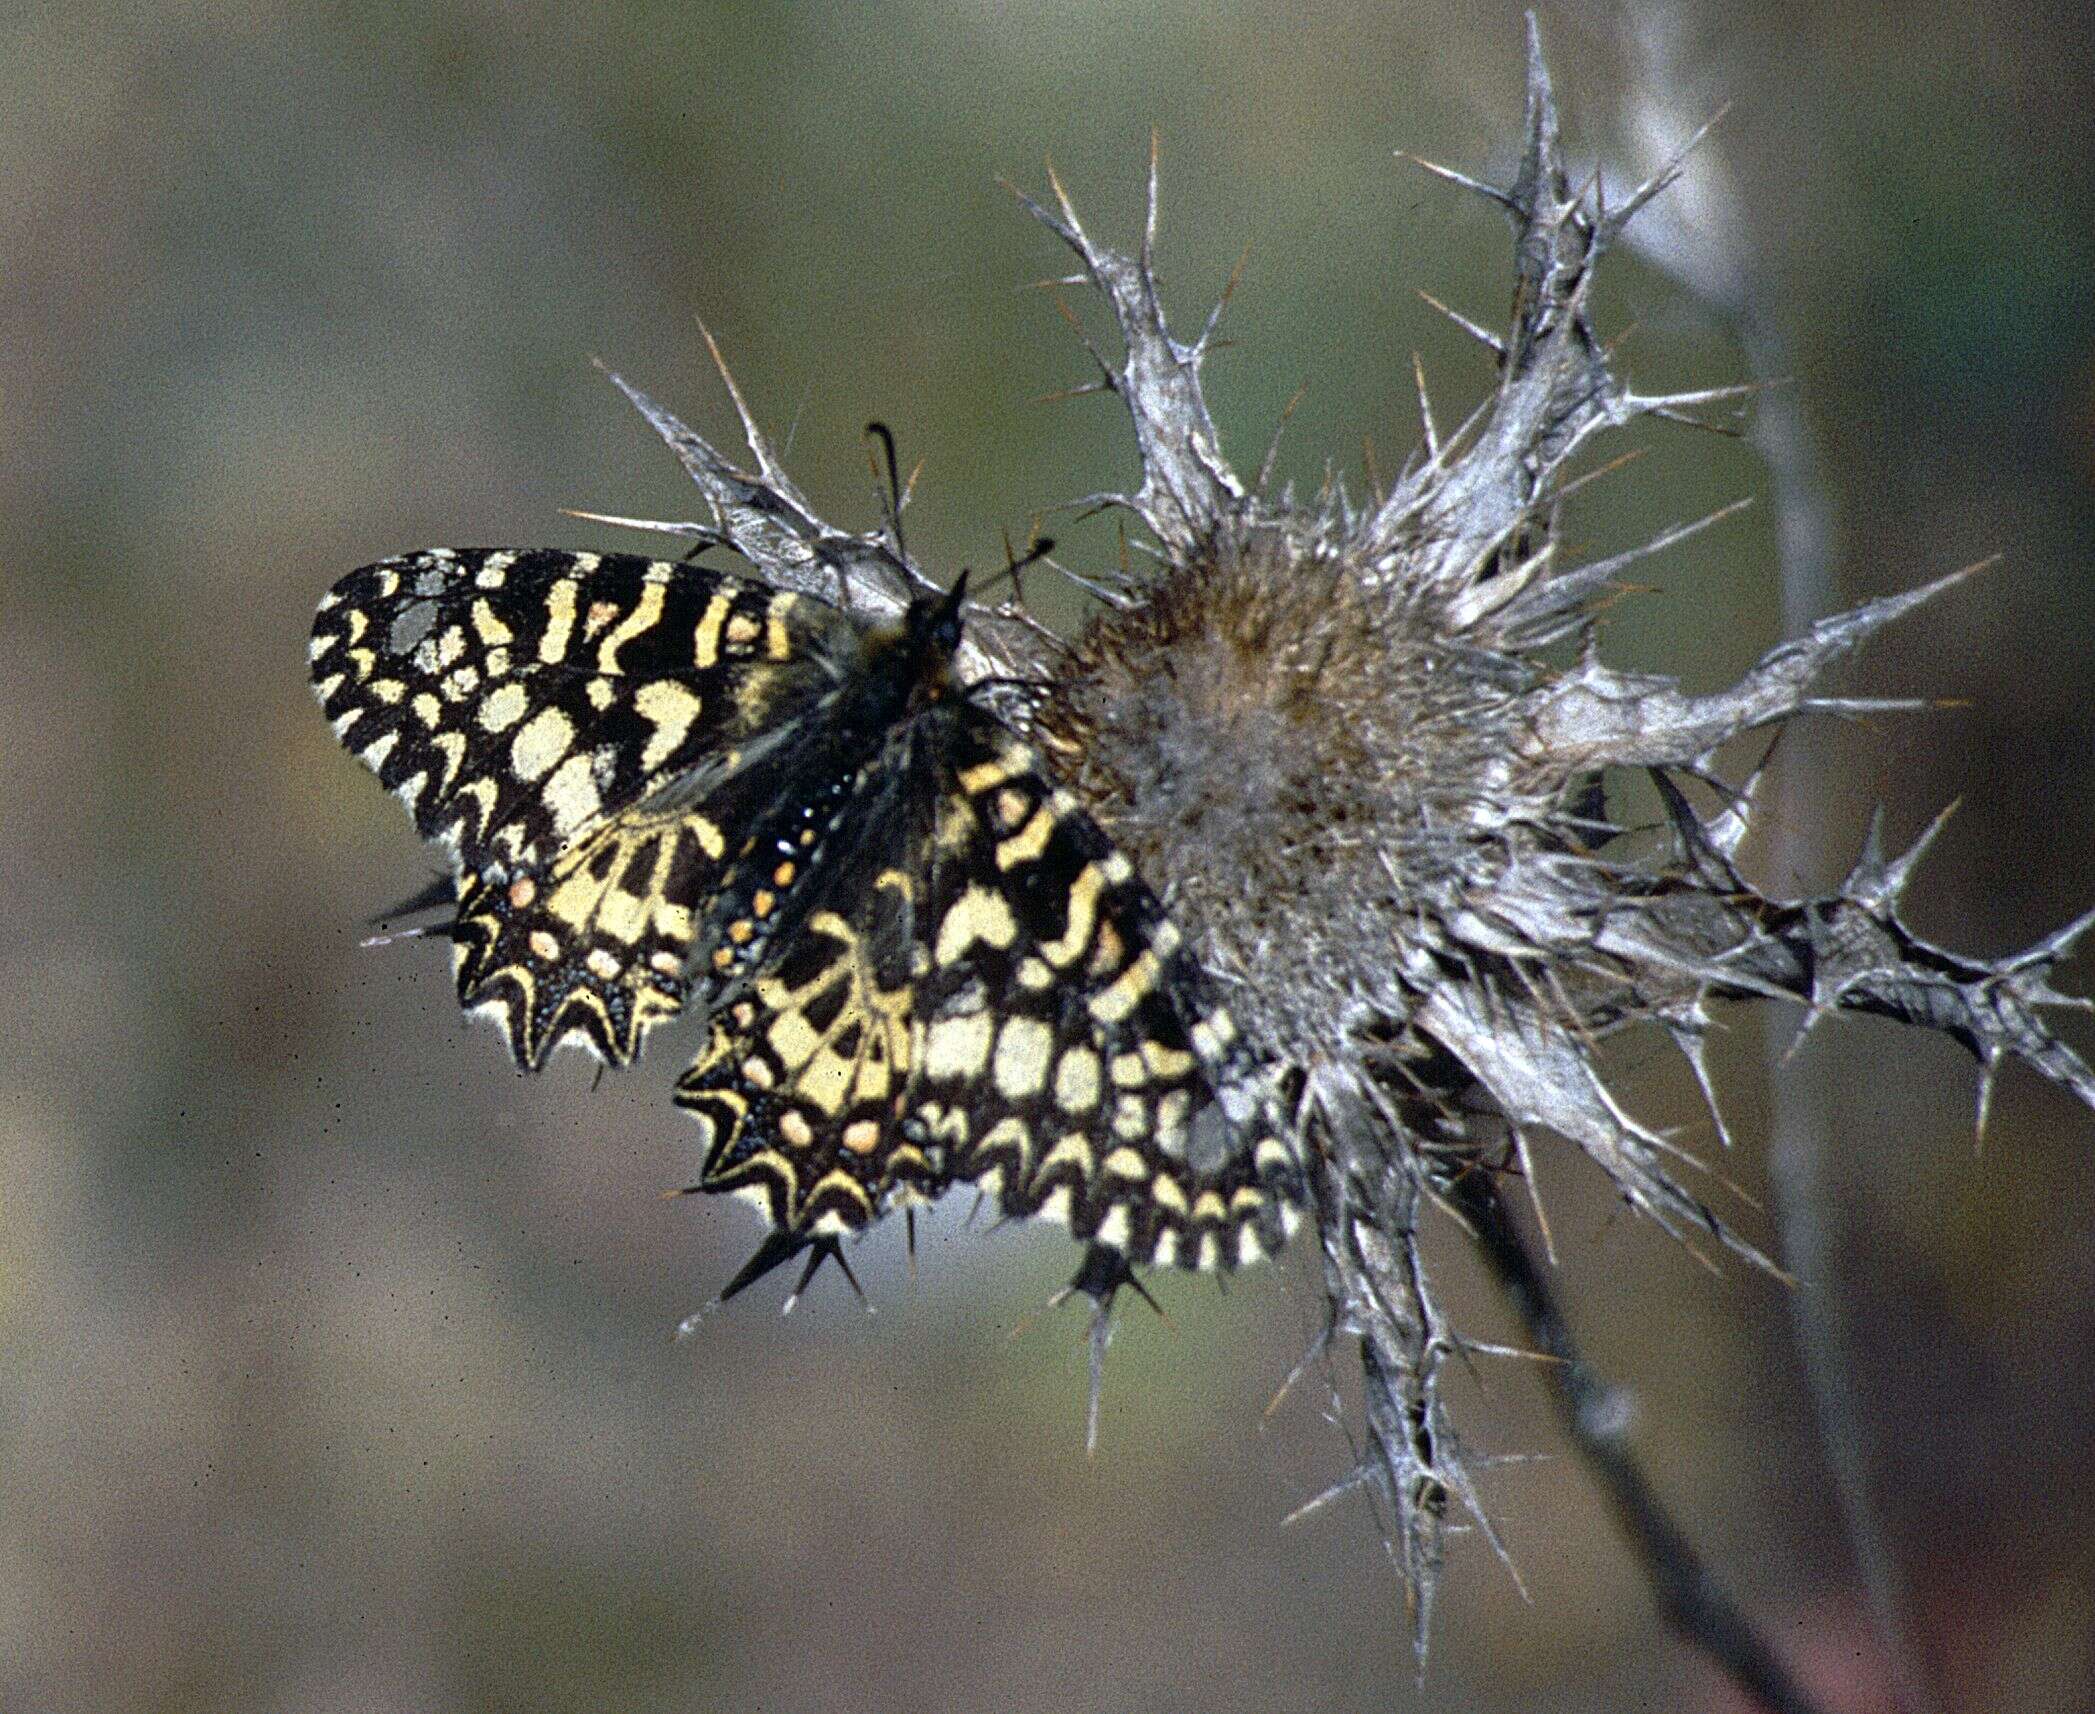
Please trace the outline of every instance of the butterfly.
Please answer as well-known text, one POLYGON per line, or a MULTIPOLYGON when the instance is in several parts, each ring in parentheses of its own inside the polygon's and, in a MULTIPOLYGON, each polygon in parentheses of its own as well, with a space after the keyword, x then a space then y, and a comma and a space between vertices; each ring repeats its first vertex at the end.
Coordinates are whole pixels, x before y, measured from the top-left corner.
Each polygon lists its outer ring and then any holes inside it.
POLYGON ((677 1081, 674 1100, 696 1122, 703 1162, 692 1190, 740 1194, 763 1211, 768 1235, 723 1298, 805 1250, 808 1277, 880 1216, 972 1184, 1009 1216, 1060 1221, 1087 1247, 1075 1285, 1104 1301, 1140 1267, 1233 1268, 1279 1248, 1303 1203, 1302 1166, 1273 1083, 1155 894, 1029 743, 956 676, 966 582, 916 598, 897 619, 874 623, 811 595, 688 563, 556 550, 430 550, 351 571, 322 599, 309 646, 313 686, 337 736, 405 805, 454 873, 415 904, 445 906, 460 1002, 494 1020, 525 1069, 574 1042, 615 1066, 636 1060, 649 1033, 687 1011, 704 1020, 705 1043, 677 1081))

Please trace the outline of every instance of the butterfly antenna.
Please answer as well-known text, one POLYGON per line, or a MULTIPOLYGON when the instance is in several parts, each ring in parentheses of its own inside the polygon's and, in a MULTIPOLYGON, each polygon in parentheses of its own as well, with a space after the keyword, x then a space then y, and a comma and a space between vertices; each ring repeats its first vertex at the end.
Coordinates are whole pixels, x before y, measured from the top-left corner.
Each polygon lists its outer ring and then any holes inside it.
POLYGON ((1019 576, 1027 567, 1044 559, 1053 552, 1056 544, 1053 537, 1039 537, 1023 556, 1011 557, 1007 539, 1007 566, 1001 571, 984 580, 974 592, 978 601, 999 582, 1008 581, 1017 589, 1019 576))
POLYGON ((970 681, 969 690, 996 689, 1015 689, 1041 693, 1052 692, 1059 688, 1060 681, 1044 677, 1021 675, 988 675, 982 678, 970 681))
POLYGON ((878 439, 884 452, 887 478, 884 505, 887 526, 897 558, 907 561, 902 528, 903 493, 900 481, 895 438, 886 423, 876 419, 866 423, 865 434, 869 440, 878 439))

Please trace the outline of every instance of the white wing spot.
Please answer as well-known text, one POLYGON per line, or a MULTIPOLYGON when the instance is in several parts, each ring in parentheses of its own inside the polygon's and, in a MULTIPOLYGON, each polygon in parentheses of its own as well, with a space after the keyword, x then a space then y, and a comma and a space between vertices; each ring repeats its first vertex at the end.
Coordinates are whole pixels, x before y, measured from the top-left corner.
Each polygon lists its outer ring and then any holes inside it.
POLYGON ((1046 1083, 1055 1039, 1049 1025, 1036 1019, 1021 1016, 1007 1019, 998 1035, 994 1064, 994 1078, 1000 1094, 1013 1101, 1026 1099, 1037 1093, 1046 1083))
POLYGON ((520 729, 511 745, 511 770, 522 780, 534 782, 545 776, 569 749, 574 739, 574 726, 566 715, 556 708, 546 708, 520 729))
POLYGON ((478 711, 479 725, 490 734, 498 734, 506 730, 520 719, 529 706, 529 698, 523 686, 514 682, 500 685, 483 700, 478 711))
POLYGON ((1102 1093, 1099 1056, 1090 1048, 1074 1047, 1065 1052, 1057 1065, 1054 1090, 1056 1102, 1062 1110, 1073 1115, 1086 1112, 1097 1106, 1102 1093))
POLYGON ((640 687, 633 699, 634 709, 656 729, 644 748, 641 759, 642 770, 651 773, 662 766, 682 745, 701 709, 701 698, 673 680, 664 679, 650 682, 640 687))
POLYGON ((943 967, 958 961, 977 939, 996 949, 1008 948, 1016 938, 1017 928, 1010 909, 1003 896, 972 884, 948 911, 940 925, 935 951, 936 962, 943 967))
MULTIPOLYGON (((565 842, 600 813, 602 805, 595 781, 592 759, 588 754, 577 753, 569 756, 552 775, 543 789, 543 802, 552 819, 555 837, 565 842)), ((519 745, 530 729, 519 736, 519 745)))
POLYGON ((968 1080, 978 1076, 988 1059, 992 1036, 992 1020, 986 1012, 937 1020, 928 1029, 923 1062, 923 1076, 934 1081, 968 1080))

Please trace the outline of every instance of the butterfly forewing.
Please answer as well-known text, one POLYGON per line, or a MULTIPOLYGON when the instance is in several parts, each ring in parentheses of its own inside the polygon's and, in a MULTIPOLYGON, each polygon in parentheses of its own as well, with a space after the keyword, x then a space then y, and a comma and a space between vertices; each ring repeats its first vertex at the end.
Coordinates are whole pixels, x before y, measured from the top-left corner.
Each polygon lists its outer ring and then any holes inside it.
POLYGON ((633 1058, 646 1031, 682 1004, 684 962, 739 831, 707 811, 707 803, 763 754, 777 731, 827 684, 826 653, 845 621, 834 609, 746 579, 629 556, 498 550, 435 550, 369 565, 343 578, 321 605, 310 648, 314 686, 339 737, 409 808, 423 834, 447 848, 457 868, 456 974, 462 1002, 497 1017, 520 1063, 535 1067, 560 1040, 575 1037, 615 1064, 633 1058))

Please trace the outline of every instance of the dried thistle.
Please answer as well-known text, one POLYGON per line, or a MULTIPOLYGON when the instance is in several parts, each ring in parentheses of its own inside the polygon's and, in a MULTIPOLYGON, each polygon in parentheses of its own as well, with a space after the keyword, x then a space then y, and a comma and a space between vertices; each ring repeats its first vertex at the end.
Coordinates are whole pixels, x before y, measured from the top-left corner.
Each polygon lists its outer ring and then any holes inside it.
MULTIPOLYGON (((1673 1234, 1703 1234, 1760 1261, 1675 1174, 1675 1145, 1623 1109, 1596 1062, 1599 1042, 1632 1023, 1667 1030, 1711 1099, 1702 1041, 1720 1002, 1802 1001, 1808 1026, 1848 1009, 1947 1032, 1977 1057, 1980 1128, 2002 1060, 2018 1057, 2095 1107, 2095 1074, 2043 1021, 2044 1008, 2077 1004, 2049 981, 2095 913, 2011 957, 1968 960, 1922 940, 1898 916, 1899 898, 1934 830, 1894 859, 1872 837, 1838 891, 1795 901, 1766 896, 1734 862, 1754 818, 1757 775, 1729 784, 1715 770, 1721 746, 1800 716, 1912 709, 1919 704, 1820 695, 1826 672, 1887 624, 1973 575, 1967 570, 1818 622, 1710 696, 1602 664, 1592 616, 1622 570, 1713 520, 1669 531, 1634 552, 1579 565, 1559 555, 1557 508, 1590 441, 1646 417, 1679 418, 1743 390, 1642 396, 1618 374, 1590 316, 1595 268, 1681 169, 1677 160, 1610 207, 1597 183, 1573 189, 1563 164, 1554 97, 1530 20, 1524 153, 1510 187, 1428 168, 1501 206, 1515 229, 1515 307, 1501 334, 1464 323, 1496 356, 1498 387, 1457 430, 1441 433, 1424 398, 1425 440, 1396 481, 1358 501, 1334 485, 1304 502, 1239 476, 1223 454, 1200 385, 1216 318, 1189 344, 1167 329, 1153 261, 1158 192, 1153 161, 1144 242, 1132 258, 1095 242, 1057 183, 1054 206, 1024 205, 1069 247, 1117 325, 1122 354, 1092 356, 1134 427, 1143 475, 1132 492, 1093 497, 1133 518, 1156 556, 1153 571, 1083 571, 1103 610, 1070 646, 1045 636, 1019 609, 977 610, 964 658, 973 671, 1044 679, 1048 691, 1011 709, 1173 912, 1261 1052, 1286 1073, 1310 1155, 1332 1338, 1356 1343, 1364 1376, 1362 1458, 1324 1497, 1363 1488, 1378 1500, 1423 1651, 1451 1500, 1489 1530, 1439 1386, 1445 1361, 1462 1349, 1418 1261, 1421 1208, 1437 1201, 1462 1217, 1550 1351, 1574 1356, 1541 1276, 1513 1238, 1500 1180, 1539 1132, 1565 1138, 1593 1159, 1625 1200, 1673 1234), (1601 781, 1624 767, 1650 774, 1671 824, 1658 847, 1636 846, 1606 819, 1601 781), (1544 658, 1568 642, 1574 666, 1544 658)), ((894 611, 925 581, 890 539, 829 526, 799 494, 736 393, 756 471, 749 473, 621 380, 703 491, 713 523, 649 526, 725 542, 781 584, 894 611)), ((1566 1410, 1592 1415, 1603 1396, 1567 1363, 1566 1410)), ((1633 1466, 1618 1500, 1627 1517, 1642 1503, 1633 1466)))

